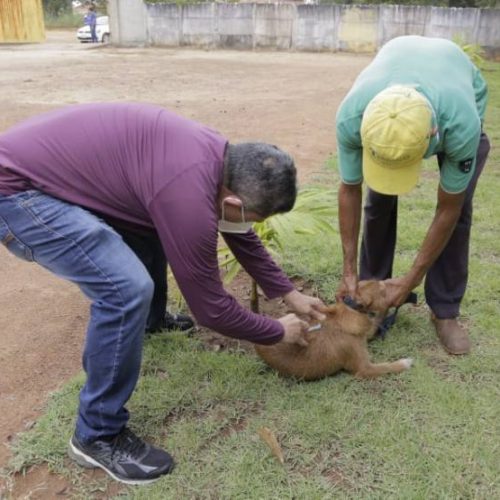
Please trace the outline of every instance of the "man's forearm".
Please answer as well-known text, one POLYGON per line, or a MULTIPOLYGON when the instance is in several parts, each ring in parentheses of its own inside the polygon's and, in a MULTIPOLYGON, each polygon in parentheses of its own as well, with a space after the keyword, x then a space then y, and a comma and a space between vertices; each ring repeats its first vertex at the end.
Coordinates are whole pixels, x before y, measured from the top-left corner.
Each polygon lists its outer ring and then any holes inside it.
POLYGON ((342 244, 343 256, 343 272, 344 276, 357 274, 357 250, 360 226, 362 191, 361 184, 355 185, 349 185, 342 183, 339 188, 338 201, 338 208, 339 226, 342 244))
POLYGON ((434 218, 424 240, 420 250, 410 270, 406 275, 412 289, 419 285, 426 273, 442 252, 449 240, 454 230, 460 214, 465 194, 446 194, 440 187, 438 194, 438 204, 434 218))

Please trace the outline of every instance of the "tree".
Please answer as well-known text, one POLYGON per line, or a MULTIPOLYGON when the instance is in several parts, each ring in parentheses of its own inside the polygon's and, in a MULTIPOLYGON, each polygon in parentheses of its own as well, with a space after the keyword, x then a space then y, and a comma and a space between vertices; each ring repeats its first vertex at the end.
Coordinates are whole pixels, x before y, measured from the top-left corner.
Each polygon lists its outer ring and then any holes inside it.
POLYGON ((71 0, 43 0, 42 4, 43 4, 44 11, 47 16, 57 17, 64 14, 72 12, 72 5, 71 0))

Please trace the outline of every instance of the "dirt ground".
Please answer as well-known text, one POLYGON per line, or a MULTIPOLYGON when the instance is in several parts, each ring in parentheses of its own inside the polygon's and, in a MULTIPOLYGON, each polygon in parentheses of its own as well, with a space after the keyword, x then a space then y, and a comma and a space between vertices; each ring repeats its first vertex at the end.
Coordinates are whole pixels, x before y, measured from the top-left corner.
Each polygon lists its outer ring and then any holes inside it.
MULTIPOLYGON (((184 50, 153 48, 118 49, 113 47, 78 44, 72 32, 54 31, 48 33, 46 43, 37 45, 0 45, 0 132, 27 117, 68 104, 98 101, 143 101, 157 103, 217 129, 232 141, 261 140, 279 145, 295 157, 301 182, 311 178, 334 149, 334 116, 339 103, 360 71, 369 61, 371 57, 334 54, 184 50)), ((18 260, 0 247, 0 468, 6 465, 10 455, 9 443, 18 432, 30 427, 39 414, 49 394, 80 370, 80 359, 89 305, 77 288, 52 276, 41 268, 18 260)), ((51 475, 43 468, 37 468, 23 477, 17 477, 9 494, 0 482, 0 498, 52 498, 67 494, 64 480, 51 475)))

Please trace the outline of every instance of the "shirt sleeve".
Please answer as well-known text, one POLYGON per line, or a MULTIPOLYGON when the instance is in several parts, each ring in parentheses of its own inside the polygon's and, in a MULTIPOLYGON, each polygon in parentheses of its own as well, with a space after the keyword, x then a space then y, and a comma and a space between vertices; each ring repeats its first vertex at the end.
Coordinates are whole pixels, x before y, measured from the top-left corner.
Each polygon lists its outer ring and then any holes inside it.
POLYGON ((480 71, 475 66, 474 68, 473 87, 474 89, 476 105, 481 120, 481 124, 484 121, 484 117, 488 98, 488 89, 487 84, 482 75, 480 71))
POLYGON ((357 133, 349 132, 349 128, 345 122, 337 123, 336 134, 338 158, 338 165, 341 179, 344 184, 359 184, 363 181, 362 166, 362 150, 361 141, 359 137, 359 126, 357 133))
POLYGON ((229 337, 242 339, 261 344, 272 344, 280 341, 284 333, 283 327, 279 321, 256 314, 243 307, 229 294, 224 290, 220 276, 217 255, 217 216, 213 207, 213 201, 195 176, 184 175, 159 190, 149 205, 151 217, 161 239, 167 260, 181 291, 198 323, 229 337))
POLYGON ((267 297, 270 299, 283 296, 296 288, 293 285, 280 268, 274 261, 269 254, 254 231, 250 231, 245 234, 222 233, 222 235, 235 257, 245 270, 257 283, 262 289, 267 297))
POLYGON ((440 171, 440 185, 445 192, 452 194, 457 194, 463 192, 467 187, 473 176, 476 165, 476 158, 480 137, 480 127, 478 124, 476 132, 470 140, 460 144, 454 144, 449 132, 445 142, 445 154, 440 171))
POLYGON ((441 188, 446 192, 450 194, 458 194, 466 190, 469 183, 474 173, 476 164, 476 156, 472 158, 461 162, 459 161, 454 161, 446 157, 445 157, 441 167, 440 182, 441 188))

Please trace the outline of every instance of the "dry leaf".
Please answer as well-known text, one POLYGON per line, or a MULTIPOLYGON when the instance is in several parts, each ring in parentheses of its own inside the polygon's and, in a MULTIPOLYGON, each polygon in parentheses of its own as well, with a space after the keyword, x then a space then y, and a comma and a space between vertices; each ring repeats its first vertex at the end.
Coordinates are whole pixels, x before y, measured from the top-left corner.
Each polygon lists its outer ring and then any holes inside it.
POLYGON ((275 436, 270 429, 266 427, 262 427, 257 431, 262 440, 269 446, 273 454, 278 460, 282 464, 284 464, 284 458, 282 450, 275 436))

